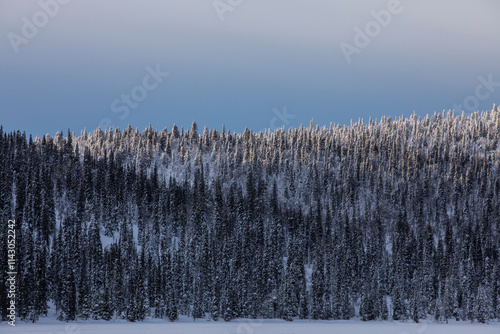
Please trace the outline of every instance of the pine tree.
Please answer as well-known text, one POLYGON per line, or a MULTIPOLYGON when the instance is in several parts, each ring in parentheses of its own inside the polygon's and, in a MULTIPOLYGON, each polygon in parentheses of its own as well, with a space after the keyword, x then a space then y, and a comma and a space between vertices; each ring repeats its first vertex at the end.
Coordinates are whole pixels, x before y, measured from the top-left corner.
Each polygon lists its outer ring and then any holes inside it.
POLYGON ((480 286, 478 290, 477 300, 476 303, 474 311, 474 318, 480 323, 484 323, 490 320, 491 308, 491 306, 489 302, 489 297, 484 286, 480 286))
POLYGON ((236 293, 232 287, 229 287, 228 295, 226 303, 226 308, 224 311, 224 316, 223 314, 224 321, 228 322, 238 317, 237 297, 236 293))
POLYGON ((106 287, 105 286, 104 291, 102 296, 102 300, 99 306, 99 317, 104 320, 108 321, 112 319, 114 314, 111 295, 110 290, 106 287))
POLYGON ((395 287, 393 291, 393 297, 392 295, 393 303, 393 317, 392 315, 393 320, 405 320, 406 318, 406 308, 400 292, 400 288, 396 287, 395 287))
POLYGON ((167 252, 166 257, 166 262, 165 266, 166 272, 166 283, 167 281, 166 291, 167 315, 168 319, 172 322, 176 321, 178 318, 177 302, 175 289, 177 285, 175 278, 176 272, 172 264, 171 256, 170 252, 167 252))

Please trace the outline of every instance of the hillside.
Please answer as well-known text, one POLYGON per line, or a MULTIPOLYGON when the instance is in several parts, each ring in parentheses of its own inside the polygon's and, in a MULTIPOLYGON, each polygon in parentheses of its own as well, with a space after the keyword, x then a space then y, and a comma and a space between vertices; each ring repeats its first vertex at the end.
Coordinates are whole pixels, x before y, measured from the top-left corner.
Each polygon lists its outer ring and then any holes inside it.
MULTIPOLYGON (((329 319, 420 319, 486 321, 500 318, 500 108, 494 107, 490 112, 456 115, 451 112, 420 118, 416 117, 354 123, 349 126, 305 127, 262 133, 199 129, 194 122, 191 129, 154 130, 150 127, 141 132, 132 128, 90 132, 32 138, 21 132, 5 133, 0 129, 0 222, 15 220, 16 310, 18 319, 36 321, 47 313, 49 303, 55 303, 59 320, 122 318, 137 322, 148 316, 176 321, 179 316, 229 321, 236 318, 329 319)), ((7 227, 0 229, 0 268, 8 268, 7 227)), ((7 320, 7 290, 0 289, 2 319, 7 320)), ((1 281, 5 283, 10 276, 2 269, 1 281)))

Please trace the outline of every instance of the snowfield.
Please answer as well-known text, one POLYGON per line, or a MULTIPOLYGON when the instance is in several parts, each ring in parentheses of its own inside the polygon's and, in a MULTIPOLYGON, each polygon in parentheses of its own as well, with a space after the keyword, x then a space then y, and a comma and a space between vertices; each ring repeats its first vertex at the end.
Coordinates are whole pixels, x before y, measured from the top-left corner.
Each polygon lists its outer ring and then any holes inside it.
POLYGON ((422 321, 418 324, 413 323, 387 322, 378 321, 372 322, 365 322, 353 320, 349 321, 320 321, 298 320, 291 322, 286 322, 282 320, 252 320, 240 319, 229 322, 200 320, 194 322, 190 319, 185 318, 173 323, 162 320, 148 320, 144 322, 133 323, 120 321, 81 321, 66 323, 51 319, 42 319, 36 324, 31 323, 17 322, 15 327, 9 326, 4 322, 0 324, 0 333, 18 333, 77 334, 89 333, 96 334, 102 333, 111 334, 117 333, 122 334, 154 334, 158 333, 193 334, 342 334, 346 333, 381 334, 480 334, 485 333, 500 334, 500 322, 485 324, 472 324, 468 322, 452 322, 448 324, 422 321))

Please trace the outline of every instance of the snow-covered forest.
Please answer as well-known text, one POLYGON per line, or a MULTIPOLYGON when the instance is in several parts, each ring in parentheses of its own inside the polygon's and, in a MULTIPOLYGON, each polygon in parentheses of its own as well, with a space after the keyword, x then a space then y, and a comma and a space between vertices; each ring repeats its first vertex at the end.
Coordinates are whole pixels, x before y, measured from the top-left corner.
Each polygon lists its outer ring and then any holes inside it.
MULTIPOLYGON (((33 139, 22 132, 6 133, 0 129, 0 219, 2 227, 15 218, 17 275, 16 305, 19 319, 35 321, 47 314, 48 305, 55 305, 59 320, 123 318, 133 322, 152 317, 176 320, 180 316, 229 321, 236 318, 333 319, 418 319, 451 319, 486 322, 500 317, 500 107, 487 112, 459 116, 451 112, 425 117, 392 118, 326 127, 310 126, 264 133, 248 131, 238 134, 222 129, 198 129, 195 122, 190 129, 116 129, 76 135, 70 132, 33 139)), ((0 229, 0 268, 7 267, 7 228, 0 229)), ((7 319, 7 289, 0 289, 1 318, 7 319)), ((9 278, 2 268, 2 283, 9 278)))

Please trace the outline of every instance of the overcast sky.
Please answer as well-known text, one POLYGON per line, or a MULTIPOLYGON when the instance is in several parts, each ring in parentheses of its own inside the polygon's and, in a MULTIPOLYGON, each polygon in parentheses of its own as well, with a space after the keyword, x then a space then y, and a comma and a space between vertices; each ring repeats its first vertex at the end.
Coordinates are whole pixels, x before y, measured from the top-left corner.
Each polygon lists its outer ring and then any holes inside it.
POLYGON ((123 128, 129 123, 141 130, 151 123, 156 128, 171 128, 173 122, 188 128, 194 119, 200 127, 220 128, 223 122, 230 129, 241 133, 246 126, 252 130, 307 125, 312 118, 318 125, 347 124, 352 120, 408 115, 414 112, 421 116, 455 108, 487 110, 500 101, 500 0, 400 0, 341 1, 323 0, 76 0, 41 0, 0 0, 0 122, 7 131, 20 129, 38 136, 70 128, 78 134, 82 128, 93 130, 100 124, 123 128))

